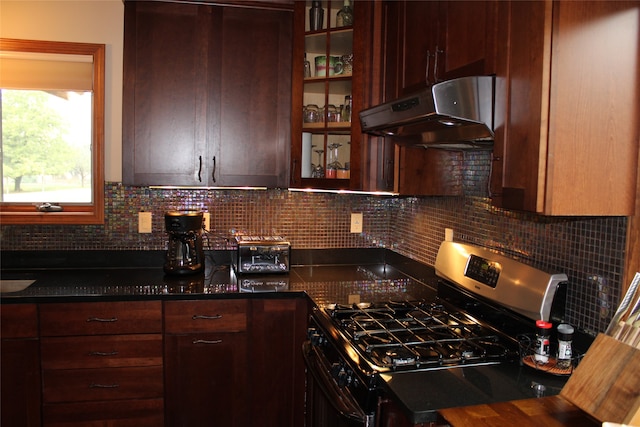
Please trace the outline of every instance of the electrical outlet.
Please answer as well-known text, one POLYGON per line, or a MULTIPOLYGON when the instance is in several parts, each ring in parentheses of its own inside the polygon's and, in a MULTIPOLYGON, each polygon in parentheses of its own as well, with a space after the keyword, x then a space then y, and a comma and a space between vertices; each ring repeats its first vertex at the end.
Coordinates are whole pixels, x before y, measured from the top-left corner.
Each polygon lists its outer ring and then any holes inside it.
POLYGON ((450 242, 452 242, 454 233, 453 229, 449 228, 445 228, 445 241, 450 242))
POLYGON ((352 213, 351 216, 350 232, 353 233, 361 233, 363 228, 363 214, 361 213, 352 213))
POLYGON ((210 213, 206 212, 204 213, 203 214, 203 227, 205 231, 209 231, 210 229, 210 213))
POLYGON ((138 232, 141 233, 151 233, 152 231, 152 213, 150 212, 139 212, 138 232))

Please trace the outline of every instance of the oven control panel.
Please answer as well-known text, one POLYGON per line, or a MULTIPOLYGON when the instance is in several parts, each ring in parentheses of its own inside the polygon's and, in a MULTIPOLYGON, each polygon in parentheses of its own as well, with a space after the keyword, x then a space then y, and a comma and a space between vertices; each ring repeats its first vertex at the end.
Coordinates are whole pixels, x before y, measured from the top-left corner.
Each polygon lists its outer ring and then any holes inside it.
POLYGON ((489 261, 476 255, 471 254, 468 260, 464 275, 488 286, 494 288, 497 286, 498 280, 501 270, 501 265, 497 262, 489 261))

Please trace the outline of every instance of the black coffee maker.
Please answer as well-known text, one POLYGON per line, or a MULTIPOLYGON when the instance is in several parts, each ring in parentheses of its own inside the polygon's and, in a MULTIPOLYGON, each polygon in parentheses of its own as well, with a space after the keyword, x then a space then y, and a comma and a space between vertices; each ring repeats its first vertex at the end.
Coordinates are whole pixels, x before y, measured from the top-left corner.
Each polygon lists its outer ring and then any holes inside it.
POLYGON ((171 211, 165 213, 165 227, 169 237, 168 245, 164 270, 167 274, 180 275, 200 273, 204 271, 204 255, 202 235, 203 223, 203 213, 192 211, 171 211))

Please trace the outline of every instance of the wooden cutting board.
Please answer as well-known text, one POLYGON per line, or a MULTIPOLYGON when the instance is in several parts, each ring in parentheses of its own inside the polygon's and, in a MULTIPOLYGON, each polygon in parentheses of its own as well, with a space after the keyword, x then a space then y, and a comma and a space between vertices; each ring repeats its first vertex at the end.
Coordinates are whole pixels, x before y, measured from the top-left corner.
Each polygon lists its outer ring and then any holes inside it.
POLYGON ((581 409, 600 421, 634 425, 640 425, 640 351, 607 335, 599 334, 561 391, 560 395, 581 409))

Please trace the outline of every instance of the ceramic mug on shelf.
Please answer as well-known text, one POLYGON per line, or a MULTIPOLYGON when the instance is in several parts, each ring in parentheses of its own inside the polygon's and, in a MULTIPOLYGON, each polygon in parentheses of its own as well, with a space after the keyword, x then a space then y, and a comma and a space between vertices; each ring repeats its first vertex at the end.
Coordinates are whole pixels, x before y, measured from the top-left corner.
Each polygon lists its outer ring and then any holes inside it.
POLYGON ((327 56, 324 55, 315 57, 315 75, 318 77, 322 77, 338 75, 342 74, 344 70, 344 66, 342 61, 340 57, 336 56, 327 56))

